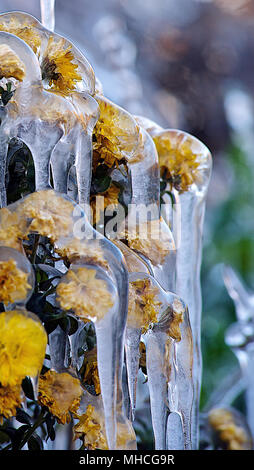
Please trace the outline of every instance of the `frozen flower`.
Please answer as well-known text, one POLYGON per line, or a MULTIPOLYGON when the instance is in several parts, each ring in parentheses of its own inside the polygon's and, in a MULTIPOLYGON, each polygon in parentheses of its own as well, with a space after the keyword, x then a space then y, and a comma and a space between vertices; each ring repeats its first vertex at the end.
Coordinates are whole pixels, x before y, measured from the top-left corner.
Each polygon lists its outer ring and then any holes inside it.
POLYGON ((79 421, 74 427, 74 439, 81 439, 85 448, 89 450, 94 450, 98 449, 103 450, 108 450, 104 427, 101 424, 103 420, 99 413, 95 409, 92 405, 88 405, 85 413, 81 416, 79 416, 79 421))
POLYGON ((28 290, 31 289, 31 285, 27 281, 29 274, 25 272, 18 268, 15 259, 11 259, 7 261, 0 261, 0 302, 5 304, 17 302, 26 299, 28 290))
POLYGON ((91 244, 85 240, 80 240, 75 238, 57 245, 55 249, 60 256, 65 257, 72 263, 77 261, 81 261, 85 264, 89 264, 93 265, 95 264, 107 269, 109 265, 104 257, 103 251, 98 241, 93 240, 91 244))
MULTIPOLYGON (((89 450, 108 450, 105 428, 105 421, 104 416, 91 405, 88 405, 85 414, 79 417, 79 422, 74 427, 74 439, 78 438, 82 440, 85 448, 89 450)), ((119 450, 128 450, 136 448, 136 436, 130 421, 121 416, 117 421, 117 429, 116 448, 119 450)))
POLYGON ((130 161, 134 154, 139 141, 139 129, 131 115, 117 106, 113 103, 98 95, 96 98, 98 102, 100 110, 100 116, 94 129, 93 140, 93 158, 94 162, 98 162, 100 159, 109 167, 118 166, 119 163, 123 161, 130 161))
POLYGON ((22 252, 22 239, 25 239, 27 237, 26 232, 26 225, 24 221, 19 219, 18 215, 14 212, 9 211, 7 208, 2 208, 0 211, 0 245, 7 246, 15 249, 22 252))
POLYGON ((0 382, 2 386, 14 386, 18 384, 27 376, 35 377, 40 371, 44 360, 47 341, 47 335, 41 323, 27 314, 17 311, 8 311, 0 314, 0 329, 1 333, 0 342, 0 382))
POLYGON ((78 66, 74 61, 74 56, 72 50, 72 46, 65 47, 65 38, 60 38, 57 42, 52 35, 49 39, 47 47, 41 64, 42 74, 42 78, 46 80, 53 91, 66 95, 74 90, 77 82, 82 80, 81 75, 77 72, 78 66))
POLYGON ((153 286, 151 280, 147 278, 147 279, 133 281, 129 283, 129 294, 128 317, 128 325, 138 328, 143 328, 144 333, 151 323, 157 323, 158 319, 158 315, 161 306, 161 302, 158 298, 159 291, 158 287, 153 286))
POLYGON ((1 425, 4 417, 8 419, 16 416, 16 412, 17 408, 21 407, 22 397, 22 392, 21 385, 7 386, 4 387, 0 385, 0 423, 1 425))
POLYGON ((201 154, 194 153, 191 147, 191 142, 189 138, 180 134, 178 138, 171 141, 170 133, 162 132, 154 136, 154 143, 155 143, 159 158, 159 162, 161 170, 161 175, 166 177, 170 184, 180 192, 184 192, 188 190, 191 185, 200 179, 199 170, 201 154))
POLYGON ((109 291, 106 281, 96 278, 96 270, 83 267, 81 267, 74 271, 71 268, 67 273, 64 280, 59 283, 57 287, 57 292, 58 300, 62 309, 67 310, 73 310, 76 315, 85 320, 88 318, 93 320, 102 319, 107 312, 114 306, 114 300, 112 295, 109 291))
POLYGON ((8 32, 17 36, 29 45, 33 50, 36 54, 38 52, 41 44, 41 40, 40 36, 33 26, 24 22, 24 18, 21 19, 12 17, 9 21, 1 16, 0 21, 0 31, 8 32))
POLYGON ((0 78, 2 79, 3 77, 8 78, 14 78, 19 81, 23 81, 25 74, 25 66, 13 50, 6 44, 0 44, 0 78))
POLYGON ((39 376, 38 391, 38 400, 41 405, 46 406, 53 415, 57 418, 58 422, 64 424, 70 422, 71 417, 70 413, 76 413, 79 407, 82 391, 79 380, 66 373, 58 373, 53 370, 49 370, 44 374, 39 376))
POLYGON ((97 349, 96 347, 89 351, 86 351, 82 368, 84 371, 82 382, 90 385, 94 385, 95 390, 96 394, 100 394, 101 393, 99 376, 98 374, 97 353, 97 349))
POLYGON ((219 439, 225 443, 227 450, 244 450, 252 448, 250 438, 243 427, 236 423, 233 414, 229 410, 217 408, 210 411, 208 418, 210 424, 214 430, 219 435, 219 439))
POLYGON ((52 190, 42 190, 31 194, 20 203, 17 211, 20 218, 27 218, 27 232, 36 232, 43 236, 48 237, 53 242, 61 236, 62 237, 67 236, 71 230, 72 222, 73 204, 62 196, 58 195, 52 190))
POLYGON ((135 227, 131 227, 124 232, 119 234, 119 237, 126 239, 130 248, 139 252, 147 258, 155 265, 163 264, 165 259, 174 248, 173 241, 168 230, 162 222, 162 219, 159 219, 141 223, 135 227))

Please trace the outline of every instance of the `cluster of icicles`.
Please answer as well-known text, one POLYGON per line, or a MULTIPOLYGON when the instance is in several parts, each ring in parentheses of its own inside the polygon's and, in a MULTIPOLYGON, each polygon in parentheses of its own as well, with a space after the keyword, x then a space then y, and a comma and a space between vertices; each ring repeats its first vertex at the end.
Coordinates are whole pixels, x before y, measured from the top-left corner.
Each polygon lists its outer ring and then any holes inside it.
MULTIPOLYGON (((139 367, 139 347, 141 339, 146 349, 146 363, 152 422, 156 449, 198 449, 198 417, 201 370, 200 334, 201 296, 200 284, 201 244, 206 195, 211 171, 211 156, 207 148, 195 138, 181 131, 165 129, 142 117, 134 117, 105 97, 88 61, 70 42, 42 26, 35 18, 23 13, 16 12, 0 15, 0 53, 13 54, 21 63, 22 76, 16 87, 13 99, 0 108, 1 117, 0 134, 0 196, 1 208, 7 205, 5 179, 8 164, 7 157, 9 141, 14 138, 28 146, 33 157, 35 169, 36 195, 40 192, 42 201, 46 193, 73 204, 73 224, 81 221, 84 239, 76 239, 71 226, 68 231, 54 236, 54 246, 62 248, 77 240, 82 253, 83 265, 78 257, 71 262, 70 269, 78 274, 80 266, 91 269, 91 264, 86 263, 86 251, 96 253, 98 263, 92 262, 97 277, 105 282, 114 301, 104 316, 91 314, 89 318, 95 325, 97 341, 97 356, 101 393, 97 398, 85 391, 82 402, 83 411, 90 403, 103 410, 108 448, 116 450, 118 426, 126 428, 126 441, 122 448, 135 449, 136 443, 129 431, 135 416, 137 379, 139 367), (187 139, 194 153, 199 155, 198 178, 183 192, 172 189, 176 203, 170 213, 157 219, 160 234, 166 234, 162 244, 168 243, 162 257, 160 243, 150 240, 150 249, 141 250, 145 245, 125 244, 121 241, 113 242, 96 232, 89 222, 83 209, 90 199, 93 149, 93 127, 107 116, 112 116, 111 136, 128 169, 127 187, 133 204, 160 205, 160 175, 158 157, 154 140, 169 139, 171 156, 179 142, 187 139), (40 61, 52 37, 58 44, 61 40, 65 50, 70 46, 80 79, 75 82, 75 87, 64 94, 45 87, 43 80, 40 61), (128 309, 128 289, 140 281, 148 283, 156 294, 157 303, 156 320, 148 327, 128 309), (24 40, 12 33, 14 24, 21 28, 31 28, 41 40, 36 52, 24 40), (76 176, 76 192, 68 193, 68 180, 71 170, 76 176), (126 366, 128 390, 123 386, 123 372, 126 366), (177 241, 173 237, 173 220, 176 225, 177 241), (50 184, 50 170, 53 174, 53 189, 50 184)), ((84 324, 80 319, 78 331, 69 339, 58 329, 49 335, 51 367, 58 372, 68 371, 74 376, 78 368, 77 340, 84 324)), ((13 248, 5 248, 0 251, 0 260, 12 258, 32 276, 32 269, 24 255, 13 248)), ((7 207, 14 214, 33 194, 7 207)), ((2 77, 4 77, 4 61, 0 63, 2 77)), ((25 306, 27 298, 18 303, 25 306)))

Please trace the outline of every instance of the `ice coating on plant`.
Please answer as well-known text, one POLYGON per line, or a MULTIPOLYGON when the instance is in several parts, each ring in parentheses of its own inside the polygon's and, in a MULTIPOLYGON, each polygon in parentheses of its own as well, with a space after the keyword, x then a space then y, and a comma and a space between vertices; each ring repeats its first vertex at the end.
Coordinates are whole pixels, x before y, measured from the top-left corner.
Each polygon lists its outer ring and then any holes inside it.
POLYGON ((74 166, 77 178, 78 200, 80 204, 89 204, 91 180, 92 164, 92 135, 94 126, 98 118, 98 105, 93 97, 87 94, 74 92, 69 99, 73 107, 73 112, 77 119, 77 124, 73 127, 63 136, 54 149, 52 154, 51 161, 54 184, 54 190, 67 194, 68 190, 68 183, 70 170, 74 166))
POLYGON ((254 349, 254 344, 253 299, 253 295, 251 291, 247 289, 243 282, 231 266, 226 266, 224 269, 224 281, 229 294, 234 302, 238 322, 231 324, 225 333, 225 341, 235 354, 240 364, 244 379, 246 380, 246 398, 247 416, 249 425, 253 435, 254 431, 254 411, 253 402, 254 398, 253 391, 253 371, 254 349))
POLYGON ((254 296, 252 292, 245 286, 243 282, 235 271, 231 266, 224 266, 223 276, 225 285, 227 289, 228 293, 232 299, 235 305, 236 314, 239 321, 247 321, 253 318, 254 314, 254 296))
MULTIPOLYGON (((79 421, 74 427, 74 439, 78 438, 82 440, 85 448, 89 450, 94 450, 98 448, 102 450, 108 450, 106 435, 104 414, 103 411, 103 405, 101 396, 93 396, 84 390, 77 416, 79 421)), ((136 450, 136 438, 134 430, 131 423, 128 419, 124 418, 118 406, 117 421, 117 427, 116 450, 136 450)))
POLYGON ((43 27, 41 23, 31 15, 21 12, 11 12, 0 15, 0 30, 6 31, 18 36, 26 42, 33 49, 37 56, 41 67, 44 86, 54 91, 67 95, 76 90, 94 95, 95 79, 93 69, 83 54, 69 41, 63 37, 43 27))
POLYGON ((32 294, 34 285, 34 276, 32 266, 26 257, 14 248, 0 246, 0 276, 1 280, 0 295, 0 301, 5 305, 8 310, 13 309, 18 305, 20 307, 25 306, 32 294))
POLYGON ((144 258, 145 262, 151 266, 155 276, 165 289, 172 288, 172 277, 168 276, 168 270, 174 271, 175 253, 175 247, 171 231, 160 215, 159 173, 158 158, 155 146, 151 138, 145 130, 137 125, 132 116, 117 107, 107 100, 100 97, 98 101, 100 105, 101 114, 94 131, 95 140, 94 145, 94 161, 98 166, 101 161, 110 167, 114 165, 118 167, 121 163, 127 167, 128 178, 126 184, 131 189, 130 202, 130 209, 125 221, 119 229, 117 236, 120 240, 125 240, 130 248, 135 251, 144 258))
POLYGON ((181 425, 178 440, 183 443, 183 448, 191 449, 191 413, 193 401, 192 364, 192 336, 186 307, 178 297, 162 289, 155 279, 147 274, 134 272, 129 275, 130 284, 129 291, 129 307, 127 324, 129 328, 129 339, 127 334, 127 350, 129 349, 130 364, 129 369, 131 373, 129 383, 133 411, 135 407, 135 386, 133 377, 135 377, 135 363, 137 375, 137 361, 139 357, 139 341, 141 334, 146 346, 146 364, 151 405, 152 418, 156 449, 166 449, 168 444, 171 440, 174 430, 168 422, 169 413, 179 413, 181 425), (133 343, 128 345, 128 341, 133 343))
MULTIPOLYGON (((30 233, 37 233, 42 236, 49 238, 54 245, 56 251, 63 256, 67 257, 71 265, 66 275, 66 282, 60 282, 57 289, 57 294, 62 300, 61 308, 72 311, 83 319, 88 318, 92 319, 95 323, 97 339, 98 365, 105 416, 108 443, 110 448, 115 448, 116 426, 116 402, 121 406, 121 394, 123 351, 123 341, 127 312, 127 302, 128 282, 126 267, 120 251, 116 246, 95 231, 91 226, 81 208, 65 195, 61 195, 53 190, 46 190, 33 193, 8 207, 9 212, 16 215, 22 222, 22 232, 14 233, 17 238, 25 237, 30 233), (96 306, 99 306, 100 301, 100 307, 97 313, 96 306), (106 364, 104 361, 107 356, 106 364)), ((66 347, 63 347, 62 366, 67 368, 66 347)), ((59 331, 56 331, 51 340, 56 346, 59 331)), ((61 364, 61 357, 56 361, 61 364)), ((14 225, 18 221, 14 218, 14 225)))
MULTIPOLYGON (((38 66, 37 60, 32 51, 22 40, 8 33, 0 32, 0 53, 4 58, 1 62, 1 68, 0 72, 2 81, 5 80, 6 91, 10 90, 12 96, 14 90, 19 86, 23 86, 26 90, 30 83, 34 83, 40 79, 40 70, 38 66)), ((1 146, 0 165, 0 176, 1 180, 0 203, 1 207, 5 206, 7 201, 6 200, 5 179, 8 144, 10 137, 10 117, 5 105, 2 93, 2 97, 0 107, 1 118, 0 135, 1 146)))
POLYGON ((13 98, 6 106, 5 111, 12 120, 10 124, 3 124, 3 134, 5 138, 4 155, 2 161, 2 173, 4 172, 8 140, 14 136, 21 138, 31 150, 35 165, 36 189, 44 189, 50 187, 50 163, 52 157, 53 173, 57 191, 67 192, 66 187, 70 165, 75 164, 77 168, 79 197, 80 202, 86 202, 90 194, 92 130, 97 118, 97 105, 94 99, 88 95, 79 95, 74 93, 69 101, 56 94, 49 93, 42 88, 40 77, 40 69, 31 49, 17 37, 12 36, 11 40, 7 33, 1 32, 2 37, 9 38, 14 50, 22 46, 25 57, 30 54, 33 60, 30 65, 36 67, 29 75, 31 82, 22 81, 13 98))
MULTIPOLYGON (((53 129, 49 129, 47 124, 45 131, 51 138, 50 149, 55 149, 52 160, 55 188, 61 192, 67 192, 66 187, 68 179, 68 175, 71 165, 76 164, 80 203, 87 203, 89 198, 91 179, 92 128, 91 123, 95 124, 97 117, 97 106, 90 95, 94 94, 95 80, 93 70, 84 56, 66 39, 45 29, 35 18, 20 12, 0 15, 0 29, 12 32, 24 40, 36 53, 41 70, 42 83, 44 88, 54 92, 59 99, 59 94, 65 96, 70 99, 71 104, 65 103, 66 109, 53 110, 59 108, 59 102, 46 99, 46 95, 39 97, 48 108, 47 117, 47 122, 57 120, 60 127, 65 126, 53 135, 53 129), (79 96, 76 90, 86 94, 79 96), (67 120, 69 125, 68 130, 66 124, 67 120), (66 119, 62 117, 65 112, 66 119)), ((29 137, 30 132, 39 133, 43 130, 30 129, 28 123, 21 131, 21 136, 32 152, 43 151, 47 154, 37 166, 37 177, 39 173, 36 189, 48 188, 47 175, 49 168, 50 151, 45 149, 39 144, 43 136, 37 137, 38 142, 33 143, 29 137)), ((38 108, 35 96, 32 103, 38 108)), ((49 6, 43 4, 47 11, 49 6)))
POLYGON ((201 353, 200 338, 201 304, 200 270, 202 247, 202 238, 206 196, 210 178, 212 161, 210 152, 204 144, 194 137, 187 133, 182 131, 171 129, 161 130, 151 122, 141 121, 147 126, 156 146, 159 158, 161 177, 175 198, 178 192, 178 200, 175 209, 178 213, 176 230, 177 238, 176 267, 175 271, 176 277, 175 291, 188 305, 194 342, 194 363, 195 397, 193 411, 193 447, 198 448, 198 416, 201 375, 201 353))

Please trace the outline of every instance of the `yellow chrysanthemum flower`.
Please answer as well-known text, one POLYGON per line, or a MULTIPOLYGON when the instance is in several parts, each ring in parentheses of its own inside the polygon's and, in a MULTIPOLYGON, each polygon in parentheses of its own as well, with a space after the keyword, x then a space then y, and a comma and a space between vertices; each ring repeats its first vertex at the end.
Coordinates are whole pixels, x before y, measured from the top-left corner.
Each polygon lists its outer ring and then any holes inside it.
POLYGON ((84 370, 83 379, 82 377, 82 382, 90 385, 94 385, 95 390, 96 394, 100 394, 101 393, 99 376, 98 372, 97 355, 97 349, 96 347, 89 351, 86 351, 84 361, 82 367, 81 373, 82 375, 82 370, 84 370))
POLYGON ((80 402, 82 391, 79 380, 66 373, 58 373, 54 370, 50 370, 39 377, 38 390, 38 402, 42 405, 47 407, 52 414, 56 417, 58 422, 64 424, 70 422, 71 417, 70 413, 76 413, 80 405, 80 402))
POLYGON ((0 78, 10 78, 12 77, 19 81, 23 81, 25 74, 25 66, 19 58, 15 53, 9 46, 5 44, 0 44, 0 78))
POLYGON ((48 43, 41 66, 42 70, 42 78, 47 80, 52 91, 66 95, 74 90, 77 82, 82 80, 81 75, 77 72, 78 66, 74 61, 74 56, 71 50, 71 45, 65 48, 65 38, 60 38, 57 42, 52 35, 49 39, 48 43))
POLYGON ((158 287, 152 285, 151 279, 140 279, 129 283, 129 293, 128 316, 128 325, 138 328, 143 328, 143 333, 146 331, 150 324, 158 322, 158 316, 162 302, 158 298, 159 291, 158 287))
POLYGON ((0 211, 0 245, 10 247, 22 252, 22 239, 27 238, 27 230, 25 221, 19 218, 15 212, 12 212, 6 208, 2 208, 0 211))
POLYGON ((109 291, 106 281, 96 278, 96 270, 83 267, 79 267, 75 272, 71 268, 66 275, 64 280, 59 283, 56 291, 61 308, 65 310, 73 310, 76 315, 85 320, 88 318, 94 321, 97 320, 102 319, 107 312, 113 307, 114 303, 113 295, 109 291))
POLYGON ((170 133, 162 132, 154 136, 153 138, 158 154, 161 171, 161 175, 166 174, 166 178, 168 179, 172 186, 176 188, 179 192, 186 192, 192 184, 198 181, 200 177, 199 172, 200 160, 201 154, 194 153, 192 149, 190 138, 180 133, 178 138, 171 141, 170 133))
MULTIPOLYGON (((108 450, 105 428, 105 421, 103 416, 92 405, 88 405, 85 413, 81 416, 79 416, 79 422, 74 427, 74 439, 81 439, 85 448, 89 450, 108 450)), ((120 450, 127 450, 136 449, 136 436, 132 425, 130 421, 121 417, 121 420, 117 419, 117 429, 116 448, 120 450)))
POLYGON ((33 319, 31 315, 25 314, 18 311, 8 311, 0 314, 0 329, 1 333, 0 342, 0 382, 2 386, 14 386, 18 384, 27 376, 35 377, 40 371, 44 360, 47 341, 47 335, 41 323, 33 319))
POLYGON ((218 434, 220 439, 225 443, 227 450, 245 450, 252 449, 251 440, 244 428, 237 424, 233 415, 229 410, 221 408, 217 408, 210 411, 208 418, 209 423, 212 427, 218 434))
POLYGON ((23 18, 19 22, 19 19, 11 17, 10 21, 6 21, 1 17, 0 24, 0 31, 8 32, 17 36, 25 42, 32 48, 35 53, 38 53, 41 44, 41 40, 40 36, 36 31, 31 25, 25 23, 23 18))
POLYGON ((60 256, 68 258, 71 263, 75 263, 77 261, 81 261, 85 264, 89 264, 93 265, 95 264, 107 269, 108 267, 108 263, 104 257, 103 251, 98 241, 93 240, 91 244, 85 240, 80 240, 75 238, 64 242, 64 244, 55 246, 55 250, 60 256))
POLYGON ((71 232, 72 222, 73 204, 69 201, 58 195, 52 190, 44 190, 35 192, 26 197, 23 202, 20 203, 17 210, 18 215, 20 219, 26 218, 27 222, 27 232, 36 232, 43 236, 49 237, 52 242, 61 237, 67 236, 71 232))
POLYGON ((121 162, 131 161, 131 157, 136 158, 134 155, 136 148, 139 142, 139 129, 131 115, 101 96, 96 96, 96 99, 99 105, 100 111, 100 116, 94 129, 93 138, 93 155, 94 167, 97 166, 98 161, 102 160, 104 164, 111 168, 115 165, 117 166, 121 162))
POLYGON ((90 450, 94 450, 98 449, 103 450, 108 450, 107 441, 105 435, 105 431, 101 425, 102 419, 99 414, 92 405, 88 405, 85 413, 81 416, 79 416, 79 421, 74 427, 74 439, 82 439, 84 447, 90 450))
POLYGON ((22 390, 20 385, 16 385, 11 387, 10 386, 2 387, 0 384, 0 424, 2 424, 3 420, 4 417, 8 419, 8 418, 15 417, 17 408, 21 407, 22 399, 22 390))
POLYGON ((17 262, 13 259, 6 261, 0 261, 0 301, 6 305, 9 303, 12 303, 20 301, 25 300, 27 296, 28 290, 31 289, 31 285, 28 282, 28 278, 29 274, 23 271, 17 267, 17 262))

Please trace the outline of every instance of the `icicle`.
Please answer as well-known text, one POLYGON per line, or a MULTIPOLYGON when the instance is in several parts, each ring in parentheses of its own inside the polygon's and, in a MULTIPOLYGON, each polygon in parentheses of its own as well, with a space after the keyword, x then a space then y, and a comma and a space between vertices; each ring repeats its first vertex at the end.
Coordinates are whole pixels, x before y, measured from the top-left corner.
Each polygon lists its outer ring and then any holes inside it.
POLYGON ((134 422, 135 417, 136 399, 137 378, 139 367, 139 359, 140 357, 139 346, 141 335, 141 329, 127 327, 126 334, 125 344, 126 356, 126 360, 128 379, 130 397, 131 411, 131 417, 134 422))
POLYGON ((65 372, 69 369, 70 365, 70 341, 67 332, 64 332, 59 325, 58 325, 54 331, 49 334, 49 344, 50 356, 51 368, 60 373, 65 372))
POLYGON ((36 377, 30 377, 31 382, 33 391, 34 399, 35 400, 37 401, 38 399, 38 389, 39 379, 39 375, 38 373, 36 377))
POLYGON ((106 432, 109 448, 114 450, 116 443, 116 408, 117 388, 118 384, 117 379, 117 364, 120 360, 117 356, 120 352, 118 348, 116 335, 118 331, 117 325, 118 309, 119 308, 117 291, 109 276, 100 268, 83 264, 76 264, 71 266, 67 274, 58 287, 60 298, 59 302, 62 308, 65 304, 64 283, 69 281, 69 279, 76 279, 76 295, 80 298, 76 307, 75 300, 67 299, 67 303, 73 302, 73 309, 76 314, 80 316, 86 315, 86 317, 94 322, 96 332, 97 344, 97 358, 101 392, 104 407, 106 432), (83 299, 82 292, 79 287, 79 281, 81 286, 86 286, 83 299), (86 293, 89 288, 89 294, 86 293), (61 291, 59 289, 60 285, 61 291))
POLYGON ((168 171, 172 181, 172 185, 176 187, 179 195, 180 222, 178 216, 178 223, 176 228, 177 238, 176 267, 176 287, 172 288, 188 305, 194 342, 193 370, 195 387, 195 391, 192 422, 192 439, 193 449, 197 449, 199 440, 198 435, 198 419, 202 364, 200 340, 201 332, 201 300, 200 271, 202 247, 202 237, 206 198, 211 170, 211 156, 209 150, 196 138, 184 132, 176 130, 160 130, 156 124, 141 119, 153 138, 158 152, 161 170, 168 171))
POLYGON ((165 358, 166 354, 167 334, 160 331, 156 327, 152 330, 148 330, 147 334, 144 336, 144 340, 146 347, 146 361, 148 380, 153 429, 155 440, 155 450, 161 450, 166 449, 166 435, 167 421, 169 410, 168 403, 167 388, 168 378, 165 374, 165 366, 166 362, 170 369, 170 357, 165 358))
MULTIPOLYGON (((153 277, 144 273, 131 272, 129 276, 130 284, 128 320, 128 328, 136 326, 136 336, 142 325, 143 337, 146 347, 146 364, 151 405, 151 410, 156 449, 166 449, 168 444, 172 442, 172 434, 176 431, 170 426, 177 421, 168 415, 174 412, 179 414, 181 424, 180 435, 176 437, 175 442, 182 443, 184 449, 191 449, 191 416, 193 401, 192 360, 193 360, 192 351, 193 347, 187 309, 179 297, 163 290, 153 277)), ((135 350, 129 356, 136 367, 135 350)), ((132 381, 137 378, 132 370, 132 381)), ((132 388, 130 394, 134 395, 133 391, 134 387, 131 382, 132 388)))
POLYGON ((98 118, 98 104, 92 97, 86 94, 72 93, 71 97, 68 98, 73 107, 76 114, 79 118, 76 126, 74 127, 65 135, 61 139, 54 149, 51 159, 52 171, 53 171, 54 189, 62 193, 67 194, 69 173, 72 166, 75 165, 77 178, 78 194, 78 201, 81 205, 89 203, 91 181, 92 165, 92 134, 94 126, 98 118))
POLYGON ((82 117, 80 135, 79 135, 77 152, 75 160, 75 164, 77 177, 78 195, 78 200, 81 205, 90 203, 90 191, 92 175, 92 136, 94 128, 99 116, 99 108, 97 103, 94 98, 86 94, 76 94, 72 96, 72 102, 77 111, 82 117))
POLYGON ((247 321, 253 318, 254 302, 254 294, 249 290, 246 287, 231 266, 224 266, 224 270, 223 275, 225 285, 227 289, 229 295, 232 299, 234 303, 237 317, 238 321, 247 321))
MULTIPOLYGON (((0 47, 8 49, 3 49, 4 56, 12 53, 14 64, 16 62, 16 70, 11 73, 17 77, 16 83, 21 79, 23 80, 23 86, 27 86, 32 81, 37 79, 40 77, 39 66, 36 70, 37 61, 34 57, 32 52, 22 40, 8 33, 0 31, 0 47)), ((0 132, 0 207, 4 207, 7 203, 5 183, 5 180, 7 160, 8 144, 11 137, 11 121, 8 115, 9 106, 7 102, 6 106, 1 105, 0 108, 1 119, 0 132)), ((1 73, 4 78, 6 75, 6 83, 11 83, 12 90, 15 89, 12 79, 7 80, 10 75, 8 60, 5 64, 4 60, 1 64, 1 73)))
POLYGON ((184 448, 184 436, 182 430, 182 419, 180 414, 176 412, 171 412, 168 417, 167 424, 167 437, 166 448, 170 450, 183 450, 184 448))
POLYGON ((225 339, 226 343, 232 350, 235 354, 240 364, 244 379, 246 382, 246 398, 247 418, 253 437, 254 435, 254 376, 253 372, 254 356, 254 318, 253 311, 254 297, 252 293, 248 291, 237 275, 231 267, 226 267, 224 271, 224 281, 229 293, 235 304, 236 313, 238 321, 230 326, 226 332, 225 339))
MULTIPOLYGON (((140 356, 139 347, 142 329, 141 327, 135 327, 132 323, 128 325, 128 318, 127 320, 127 324, 125 340, 125 348, 127 372, 127 376, 130 399, 130 406, 131 404, 130 415, 133 421, 135 417, 136 399, 136 393, 137 381, 139 366, 139 360, 140 356)), ((136 272, 140 272, 150 274, 146 264, 144 262, 139 256, 120 241, 115 240, 114 243, 116 244, 123 254, 127 265, 128 272, 131 273, 136 272)))
MULTIPOLYGON (((76 214, 79 218, 75 219, 75 225, 80 227, 80 237, 85 235, 85 239, 73 238, 73 234, 70 234, 71 238, 59 239, 56 243, 58 250, 65 250, 69 245, 69 259, 72 260, 71 249, 73 245, 73 254, 76 261, 72 263, 73 269, 77 270, 80 266, 80 263, 86 265, 86 258, 92 265, 87 265, 87 269, 92 268, 109 284, 115 293, 116 303, 112 312, 107 314, 104 318, 98 319, 87 316, 95 323, 97 342, 98 368, 101 385, 101 390, 105 411, 107 435, 110 448, 115 448, 116 424, 116 400, 122 407, 122 381, 123 359, 123 349, 127 309, 128 278, 122 255, 116 246, 93 230, 82 211, 76 214), (105 350, 105 336, 107 339, 107 350, 105 350), (108 360, 104 361, 106 353, 108 360), (79 249, 74 245, 78 243, 79 249), (91 238, 99 238, 96 240, 91 238)), ((76 211, 81 210, 76 204, 76 211)), ((98 315, 100 309, 98 306, 98 315)))
POLYGON ((43 26, 49 30, 54 31, 55 25, 55 0, 40 0, 41 16, 41 21, 43 25, 43 26))

